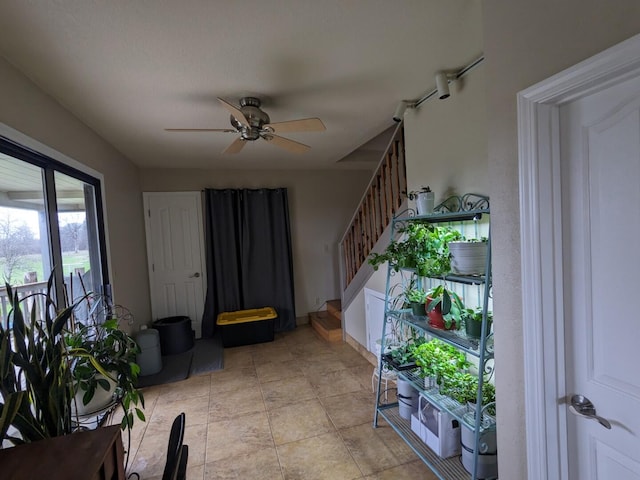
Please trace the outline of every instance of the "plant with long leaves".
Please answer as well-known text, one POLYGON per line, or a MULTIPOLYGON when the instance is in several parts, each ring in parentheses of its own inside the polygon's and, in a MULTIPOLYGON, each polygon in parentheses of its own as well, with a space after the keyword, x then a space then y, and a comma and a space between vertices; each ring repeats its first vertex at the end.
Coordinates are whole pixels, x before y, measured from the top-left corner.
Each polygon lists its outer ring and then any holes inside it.
POLYGON ((62 309, 56 314, 57 309, 52 296, 52 277, 47 284, 42 321, 36 316, 35 299, 30 318, 25 320, 21 307, 21 302, 28 301, 33 295, 20 300, 17 292, 7 284, 6 288, 10 309, 6 326, 0 324, 0 393, 2 397, 0 404, 0 436, 17 445, 42 439, 71 433, 73 427, 71 411, 73 392, 71 387, 72 377, 68 356, 62 333, 65 326, 72 314, 76 304, 62 309), (10 425, 14 427, 19 436, 9 432, 10 425))

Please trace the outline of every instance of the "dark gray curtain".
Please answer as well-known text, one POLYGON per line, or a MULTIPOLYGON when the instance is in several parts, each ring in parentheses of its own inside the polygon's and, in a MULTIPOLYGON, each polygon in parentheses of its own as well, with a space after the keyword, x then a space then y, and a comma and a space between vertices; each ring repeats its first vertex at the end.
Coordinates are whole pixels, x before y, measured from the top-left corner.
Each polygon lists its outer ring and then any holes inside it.
POLYGON ((223 189, 205 189, 207 272, 207 292, 202 327, 202 335, 207 338, 214 334, 217 315, 221 312, 241 310, 269 306, 274 307, 278 315, 275 325, 275 331, 285 331, 295 328, 293 270, 287 190, 281 189, 223 189))

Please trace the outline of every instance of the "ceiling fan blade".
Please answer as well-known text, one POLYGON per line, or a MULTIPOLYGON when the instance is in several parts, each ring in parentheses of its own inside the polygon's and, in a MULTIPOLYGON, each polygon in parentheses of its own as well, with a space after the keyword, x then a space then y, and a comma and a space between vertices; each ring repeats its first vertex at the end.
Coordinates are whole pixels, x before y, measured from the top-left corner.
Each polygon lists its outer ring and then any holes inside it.
POLYGON ((311 147, 307 145, 279 136, 271 134, 262 136, 262 138, 269 142, 287 150, 293 153, 303 153, 309 150, 311 147))
POLYGON ((249 122, 241 111, 240 109, 222 99, 218 97, 217 98, 220 102, 231 114, 235 118, 244 126, 250 127, 249 122))
POLYGON ((234 129, 215 129, 195 128, 168 128, 164 131, 173 132, 220 132, 235 133, 239 133, 234 129))
POLYGON ((263 128, 271 130, 275 133, 300 132, 304 132, 325 131, 326 128, 322 121, 318 118, 306 118, 308 119, 303 119, 272 123, 264 125, 263 128))
POLYGON ((243 137, 238 137, 235 141, 230 144, 222 153, 225 154, 235 154, 240 152, 247 142, 247 141, 242 138, 243 137))

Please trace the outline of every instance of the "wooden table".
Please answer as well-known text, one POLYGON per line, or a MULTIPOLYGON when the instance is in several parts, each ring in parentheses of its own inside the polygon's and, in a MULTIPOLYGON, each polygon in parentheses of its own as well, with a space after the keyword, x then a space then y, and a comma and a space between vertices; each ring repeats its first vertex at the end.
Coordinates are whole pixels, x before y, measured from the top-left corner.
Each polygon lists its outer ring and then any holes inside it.
POLYGON ((120 426, 114 425, 43 440, 10 448, 0 449, 0 477, 4 480, 31 480, 36 479, 59 480, 125 480, 124 463, 124 454, 120 426))

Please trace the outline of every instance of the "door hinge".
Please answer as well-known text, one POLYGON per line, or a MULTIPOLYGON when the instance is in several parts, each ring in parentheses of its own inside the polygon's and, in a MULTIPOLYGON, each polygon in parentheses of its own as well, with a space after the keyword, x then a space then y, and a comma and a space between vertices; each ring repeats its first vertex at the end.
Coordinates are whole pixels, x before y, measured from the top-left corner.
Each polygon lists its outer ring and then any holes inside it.
POLYGON ((155 272, 155 264, 152 264, 152 271, 155 272))
POLYGON ((149 208, 148 210, 148 215, 149 219, 151 217, 151 213, 149 208))

